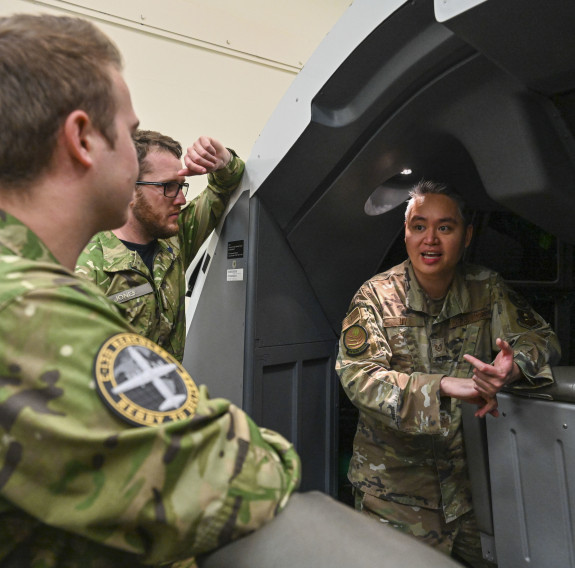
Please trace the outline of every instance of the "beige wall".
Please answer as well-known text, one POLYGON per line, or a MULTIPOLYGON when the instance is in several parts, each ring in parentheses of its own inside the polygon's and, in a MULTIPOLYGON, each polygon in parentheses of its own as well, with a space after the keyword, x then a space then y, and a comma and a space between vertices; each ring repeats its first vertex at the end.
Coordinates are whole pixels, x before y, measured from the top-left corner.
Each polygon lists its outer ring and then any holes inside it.
MULTIPOLYGON (((37 13, 43 12, 76 15, 91 19, 118 44, 125 58, 125 76, 132 93, 133 102, 143 128, 159 130, 179 140, 185 148, 201 134, 214 136, 246 158, 265 123, 293 79, 317 45, 349 5, 352 0, 294 0, 285 3, 272 0, 110 0, 0 0, 0 16, 18 12, 37 13)), ((203 187, 203 179, 191 184, 196 193, 203 187)))

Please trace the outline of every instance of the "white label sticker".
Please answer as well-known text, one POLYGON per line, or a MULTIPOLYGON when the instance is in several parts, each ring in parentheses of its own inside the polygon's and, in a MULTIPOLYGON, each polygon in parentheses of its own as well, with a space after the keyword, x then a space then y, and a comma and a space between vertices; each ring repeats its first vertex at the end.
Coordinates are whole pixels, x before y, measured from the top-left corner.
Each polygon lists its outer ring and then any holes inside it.
POLYGON ((239 269, 228 269, 227 272, 227 281, 243 281, 243 268, 239 269))

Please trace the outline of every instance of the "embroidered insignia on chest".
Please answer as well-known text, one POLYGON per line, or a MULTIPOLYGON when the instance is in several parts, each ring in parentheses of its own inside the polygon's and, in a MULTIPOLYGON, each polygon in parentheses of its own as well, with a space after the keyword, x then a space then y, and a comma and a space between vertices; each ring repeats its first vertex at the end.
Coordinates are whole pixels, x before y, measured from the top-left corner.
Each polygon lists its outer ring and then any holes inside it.
POLYGON ((538 326, 538 321, 530 310, 525 310, 517 309, 517 316, 518 314, 517 320, 518 324, 523 327, 528 329, 532 329, 538 326))
POLYGON ((344 332, 343 343, 346 349, 348 355, 358 355, 364 352, 369 347, 369 343, 367 339, 367 333, 364 327, 358 324, 354 324, 344 332))
POLYGON ((438 339, 431 339, 432 356, 435 357, 445 356, 447 354, 443 337, 438 339))
POLYGON ((148 426, 181 420, 194 415, 198 401, 198 390, 192 378, 175 358, 153 342, 142 336, 132 333, 122 333, 111 337, 102 345, 96 356, 94 364, 94 374, 97 390, 103 401, 115 414, 128 423, 139 426, 143 425, 148 426))

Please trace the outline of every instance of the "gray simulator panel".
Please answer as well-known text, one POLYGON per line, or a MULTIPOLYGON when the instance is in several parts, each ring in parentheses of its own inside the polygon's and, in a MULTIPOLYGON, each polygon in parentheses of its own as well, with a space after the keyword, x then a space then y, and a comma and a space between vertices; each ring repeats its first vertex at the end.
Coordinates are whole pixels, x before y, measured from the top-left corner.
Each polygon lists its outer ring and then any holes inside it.
POLYGON ((362 515, 316 491, 294 496, 285 510, 278 517, 258 531, 215 552, 207 557, 198 559, 199 568, 350 568, 394 568, 398 566, 405 568, 456 568, 459 564, 442 554, 388 527, 383 527, 362 515))
POLYGON ((249 194, 244 192, 234 206, 234 214, 228 217, 222 229, 213 258, 208 255, 200 261, 200 276, 205 275, 204 292, 195 312, 192 331, 188 336, 183 363, 197 384, 207 384, 211 397, 225 397, 241 407, 243 403, 243 381, 244 335, 246 308, 247 266, 249 246, 248 232, 249 214, 249 194), (237 271, 228 277, 228 270, 243 270, 243 280, 237 280, 237 271), (188 340, 193 336, 193 341, 188 340))
POLYGON ((202 267, 209 266, 201 298, 194 315, 185 352, 184 364, 198 384, 207 384, 211 397, 224 397, 247 410, 257 423, 277 431, 294 442, 305 460, 301 488, 334 491, 336 470, 335 463, 337 383, 334 377, 336 336, 328 323, 300 265, 294 257, 283 235, 256 196, 248 201, 248 192, 244 192, 223 226, 213 258, 203 260, 202 267), (244 270, 240 279, 237 270, 244 270))
MULTIPOLYGON (((304 464, 304 490, 316 489, 335 494, 338 428, 338 380, 333 370, 341 323, 353 293, 369 276, 405 258, 405 251, 393 247, 403 227, 403 211, 399 207, 377 216, 366 215, 365 205, 375 189, 404 190, 423 177, 453 183, 480 213, 512 212, 570 244, 575 243, 575 223, 565 221, 565 212, 575 212, 575 63, 572 31, 575 27, 575 3, 532 0, 487 0, 440 24, 436 19, 433 0, 412 2, 356 0, 294 81, 261 135, 247 164, 243 197, 229 212, 190 327, 184 362, 198 382, 208 384, 213 395, 237 400, 261 425, 274 428, 294 441, 304 464), (245 240, 244 282, 226 282, 228 241, 245 240), (289 140, 281 154, 266 153, 287 135, 289 140), (331 57, 349 44, 348 52, 334 65, 331 57), (320 76, 325 68, 334 69, 329 77, 320 76), (363 38, 356 34, 369 21, 363 38), (400 175, 408 167, 413 174, 400 175)), ((570 479, 572 446, 567 436, 571 429, 571 400, 534 400, 504 395, 500 403, 507 415, 478 428, 472 419, 467 429, 474 495, 489 554, 497 554, 500 568, 520 566, 518 558, 529 558, 530 566, 573 566, 573 532, 569 518, 574 505, 570 479), (531 499, 548 500, 553 506, 531 514, 531 499), (534 460, 541 450, 542 462, 534 467, 539 486, 525 464, 534 460), (536 536, 540 529, 545 536, 556 530, 550 546, 536 536), (511 444, 517 444, 516 465, 510 466, 511 444), (567 492, 547 495, 550 486, 559 491, 562 482, 567 492), (530 498, 522 500, 518 487, 528 488, 530 498), (532 522, 540 514, 545 527, 532 522)), ((572 292, 572 281, 565 282, 565 292, 572 292)))
MULTIPOLYGON (((501 415, 498 419, 488 419, 487 424, 496 551, 500 566, 518 568, 546 568, 550 567, 575 568, 575 404, 500 395, 499 408, 501 415)), ((572 378, 575 374, 575 369, 571 368, 572 378)))
POLYGON ((255 195, 251 202, 252 246, 253 257, 251 257, 246 335, 246 376, 254 379, 245 383, 245 407, 259 423, 278 431, 294 442, 303 459, 302 489, 322 489, 329 492, 335 490, 335 463, 337 383, 334 372, 336 349, 336 338, 310 286, 302 269, 277 225, 255 195))

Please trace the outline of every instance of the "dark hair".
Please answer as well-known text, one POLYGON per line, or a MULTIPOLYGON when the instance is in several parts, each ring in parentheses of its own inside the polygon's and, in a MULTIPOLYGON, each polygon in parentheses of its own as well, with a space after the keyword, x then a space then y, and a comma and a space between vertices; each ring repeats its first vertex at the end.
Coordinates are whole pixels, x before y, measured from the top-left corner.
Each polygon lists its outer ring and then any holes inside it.
POLYGON ((137 130, 133 136, 134 143, 136 147, 139 166, 139 173, 140 177, 150 171, 147 163, 146 158, 151 149, 156 148, 167 151, 173 154, 176 158, 181 159, 182 153, 182 149, 181 144, 170 137, 162 134, 156 131, 146 130, 137 130))
POLYGON ((114 121, 116 112, 116 105, 111 74, 112 69, 122 70, 122 61, 120 52, 107 36, 86 20, 62 16, 17 14, 13 16, 0 18, 0 122, 2 129, 0 140, 0 184, 19 188, 37 177, 51 164, 59 130, 71 112, 78 109, 84 110, 112 147, 116 137, 114 121))
POLYGON ((435 194, 444 195, 452 199, 456 204, 465 224, 463 225, 468 226, 471 222, 471 217, 469 213, 465 202, 461 195, 448 185, 428 180, 422 180, 410 190, 409 195, 410 199, 408 200, 404 218, 407 220, 409 212, 417 199, 428 194, 435 194))

